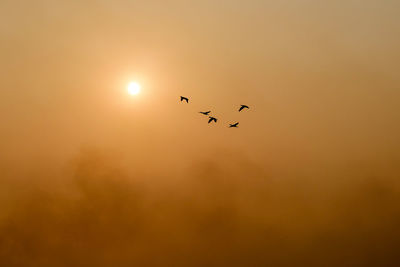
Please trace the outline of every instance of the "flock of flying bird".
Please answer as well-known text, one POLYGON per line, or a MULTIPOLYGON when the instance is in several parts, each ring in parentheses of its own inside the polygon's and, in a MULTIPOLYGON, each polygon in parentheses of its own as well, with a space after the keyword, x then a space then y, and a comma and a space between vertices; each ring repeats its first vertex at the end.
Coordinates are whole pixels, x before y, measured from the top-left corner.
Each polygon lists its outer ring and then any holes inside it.
MULTIPOLYGON (((213 122, 217 123, 218 119, 212 116, 210 116, 208 115, 212 112, 211 111, 208 111, 204 112, 198 112, 206 116, 209 116, 208 124, 209 123, 213 122)), ((187 97, 181 96, 180 95, 180 100, 181 102, 186 101, 186 103, 189 103, 189 99, 187 97)), ((240 112, 245 109, 249 109, 249 106, 245 105, 241 105, 238 111, 240 112)), ((233 124, 229 124, 229 128, 238 128, 239 122, 237 122, 233 124)))

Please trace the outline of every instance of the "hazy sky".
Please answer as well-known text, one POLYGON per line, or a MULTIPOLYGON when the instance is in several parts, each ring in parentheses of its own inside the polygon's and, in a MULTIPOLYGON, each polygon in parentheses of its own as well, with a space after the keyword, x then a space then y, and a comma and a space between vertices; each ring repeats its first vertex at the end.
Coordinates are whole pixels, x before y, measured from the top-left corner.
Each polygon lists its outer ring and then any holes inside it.
MULTIPOLYGON (((319 224, 319 210, 332 209, 331 218, 347 218, 347 210, 337 214, 335 204, 346 207, 354 193, 361 194, 357 186, 373 176, 379 185, 394 191, 383 193, 397 200, 400 157, 400 30, 400 1, 390 0, 339 1, 287 0, 154 1, 114 0, 0 0, 0 169, 4 174, 5 189, 0 190, 8 204, 1 204, 6 211, 0 217, 13 219, 13 210, 25 219, 29 209, 21 199, 30 199, 31 193, 18 190, 21 186, 35 192, 36 183, 50 191, 64 183, 88 157, 90 162, 102 162, 86 166, 97 178, 97 169, 105 168, 125 182, 133 175, 152 192, 143 193, 146 200, 160 198, 158 184, 166 185, 175 193, 193 196, 191 181, 201 177, 222 179, 215 192, 202 183, 199 188, 218 198, 214 201, 198 200, 191 209, 201 214, 208 214, 202 207, 214 207, 220 196, 236 209, 235 203, 255 190, 264 197, 242 202, 238 218, 263 213, 261 207, 271 205, 275 211, 287 208, 287 213, 267 216, 261 225, 275 227, 284 224, 294 232, 299 230, 287 222, 297 217, 296 199, 303 201, 308 193, 329 206, 315 207, 306 201, 300 210, 307 210, 312 216, 312 223, 304 221, 304 229, 318 228, 327 233, 331 228, 319 224), (142 93, 133 97, 127 94, 126 86, 132 79, 142 84, 142 93), (220 122, 209 126, 199 111, 212 110, 220 122), (233 196, 222 188, 229 188, 232 178, 235 186, 247 188, 233 196), (242 113, 236 112, 240 104, 248 104, 252 109, 242 113), (190 105, 179 103, 180 94, 190 98, 190 105), (240 129, 228 129, 227 124, 240 121, 240 129), (332 196, 330 201, 320 197, 325 194, 332 196), (278 195, 264 199, 271 191, 278 195), (271 185, 274 180, 285 184, 271 185)), ((240 233, 238 239, 256 243, 247 256, 251 258, 266 246, 253 240, 258 233, 257 226, 253 233, 240 233)), ((25 255, 37 255, 27 262, 46 265, 40 250, 25 255)), ((246 248, 238 246, 226 251, 219 264, 228 264, 224 259, 246 248)), ((179 213, 179 218, 185 218, 179 204, 167 202, 166 209, 179 213)), ((8 266, 17 266, 11 252, 0 252, 8 266)), ((361 198, 348 212, 362 209, 371 203, 361 198)), ((366 250, 360 249, 354 262, 358 264, 365 263, 366 250)), ((121 265, 143 260, 130 258, 121 251, 121 265)), ((294 247, 305 240, 310 240, 299 234, 294 242, 287 242, 294 247)), ((252 227, 250 222, 230 218, 241 226, 252 227)), ((109 223, 118 228, 119 223, 134 220, 130 217, 109 223)), ((26 239, 11 235, 11 239, 25 243, 26 239)), ((346 235, 355 227, 351 222, 346 229, 346 235)), ((92 192, 108 190, 103 184, 92 192)), ((362 243, 360 236, 354 236, 354 244, 362 243)), ((384 248, 391 260, 390 244, 384 248)), ((271 262, 286 264, 278 257, 271 262)), ((73 190, 64 184, 68 196, 73 190)), ((141 250, 148 251, 147 239, 141 250)), ((386 215, 389 219, 395 214, 391 210, 386 215)), ((60 231, 57 227, 49 236, 53 236, 60 231)), ((115 199, 111 193, 102 199, 115 199)), ((177 224, 190 228, 186 221, 177 224)), ((89 257, 88 264, 98 265, 89 257)), ((115 214, 105 210, 105 217, 115 214)), ((303 255, 301 251, 295 250, 294 255, 303 255)), ((5 219, 3 225, 14 225, 5 219)), ((169 232, 155 226, 158 232, 169 232)), ((206 238, 200 244, 214 241, 206 238)), ((377 258, 387 256, 381 251, 377 258)), ((58 266, 57 259, 50 266, 58 266)), ((370 199, 369 190, 364 199, 370 199)), ((128 247, 125 243, 117 248, 128 247)))
POLYGON ((142 146, 151 131, 157 141, 168 142, 170 138, 192 138, 194 145, 209 143, 263 153, 271 149, 278 153, 282 145, 319 154, 325 154, 327 149, 339 154, 344 150, 356 157, 364 157, 366 152, 390 154, 390 150, 398 150, 399 122, 399 81, 398 74, 400 25, 397 12, 400 7, 397 1, 196 1, 84 1, 1 1, 1 50, 1 100, 4 142, 13 149, 23 145, 28 152, 46 144, 74 147, 92 142, 101 145, 125 146, 126 142, 142 146), (242 129, 235 132, 207 127, 194 111, 211 108, 222 121, 242 121, 242 129), (143 94, 134 99, 126 95, 125 86, 129 80, 139 80, 143 87, 143 94), (187 108, 176 105, 177 96, 182 94, 191 97, 194 104, 187 108), (246 117, 233 111, 243 102, 255 107, 246 117))

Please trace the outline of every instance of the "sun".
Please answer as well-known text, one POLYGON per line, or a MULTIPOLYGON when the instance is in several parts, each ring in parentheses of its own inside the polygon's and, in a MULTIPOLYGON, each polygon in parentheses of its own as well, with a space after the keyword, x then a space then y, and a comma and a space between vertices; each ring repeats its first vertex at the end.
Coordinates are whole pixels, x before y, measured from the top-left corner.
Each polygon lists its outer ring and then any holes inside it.
POLYGON ((130 95, 136 95, 140 93, 141 89, 141 87, 139 83, 135 82, 130 82, 127 86, 127 90, 130 95))

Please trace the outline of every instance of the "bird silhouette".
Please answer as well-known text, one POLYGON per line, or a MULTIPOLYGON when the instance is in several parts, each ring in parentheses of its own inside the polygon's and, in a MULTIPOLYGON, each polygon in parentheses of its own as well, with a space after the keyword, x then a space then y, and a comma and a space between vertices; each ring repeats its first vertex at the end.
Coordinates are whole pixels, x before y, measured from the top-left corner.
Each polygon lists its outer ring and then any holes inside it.
POLYGON ((238 128, 239 122, 238 122, 234 124, 230 124, 229 128, 238 128))
POLYGON ((182 102, 183 101, 187 101, 185 102, 189 103, 189 99, 185 97, 181 96, 180 97, 180 101, 182 102))
POLYGON ((245 105, 241 105, 240 110, 239 108, 239 112, 246 108, 249 109, 249 106, 245 105))
POLYGON ((208 112, 198 112, 204 115, 208 116, 211 111, 206 111, 208 112))
POLYGON ((216 124, 217 120, 217 119, 213 117, 209 117, 209 119, 208 123, 212 123, 210 122, 215 121, 216 124))

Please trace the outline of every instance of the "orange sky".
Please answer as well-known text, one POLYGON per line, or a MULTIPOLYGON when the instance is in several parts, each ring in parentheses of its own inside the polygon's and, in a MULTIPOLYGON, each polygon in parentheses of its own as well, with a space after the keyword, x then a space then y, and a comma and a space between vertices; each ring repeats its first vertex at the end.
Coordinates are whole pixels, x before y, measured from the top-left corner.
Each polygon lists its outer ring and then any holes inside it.
MULTIPOLYGON (((185 195, 191 192, 188 185, 179 185, 189 172, 194 175, 200 162, 212 162, 221 168, 224 184, 232 177, 239 186, 262 188, 267 185, 242 178, 249 170, 257 170, 254 176, 261 180, 286 181, 276 191, 290 195, 290 188, 303 184, 307 191, 318 187, 339 202, 341 191, 352 192, 364 177, 374 177, 385 186, 399 188, 391 183, 399 177, 400 143, 400 75, 400 36, 399 2, 392 0, 339 1, 295 0, 288 1, 234 0, 206 1, 105 0, 55 1, 1 0, 0 6, 0 168, 5 174, 5 199, 25 199, 25 193, 14 193, 18 187, 12 180, 29 184, 39 178, 51 192, 53 184, 47 181, 58 175, 62 185, 68 174, 89 151, 96 151, 105 157, 100 165, 113 166, 128 176, 137 175, 151 185, 149 190, 159 192, 158 184, 167 185, 185 195), (132 79, 142 83, 142 93, 134 97, 127 95, 126 86, 132 79), (216 125, 208 125, 199 111, 212 110, 219 121, 216 125), (248 104, 252 109, 242 113, 236 112, 240 104, 248 104), (179 103, 179 95, 190 97, 190 105, 179 103), (227 129, 228 123, 240 121, 240 129, 227 129)), ((294 218, 294 203, 286 199, 290 214, 275 216, 270 225, 279 225, 279 218, 294 218)), ((259 209, 245 202, 242 214, 261 214, 259 209)), ((27 209, 24 205, 5 205, 10 211, 16 206, 23 211, 27 209)), ((4 211, 0 218, 12 216, 4 211)))

